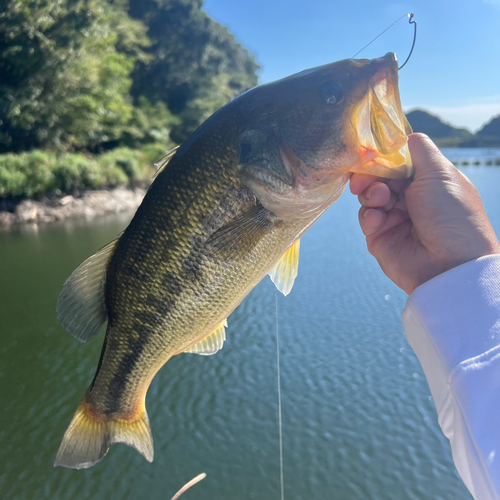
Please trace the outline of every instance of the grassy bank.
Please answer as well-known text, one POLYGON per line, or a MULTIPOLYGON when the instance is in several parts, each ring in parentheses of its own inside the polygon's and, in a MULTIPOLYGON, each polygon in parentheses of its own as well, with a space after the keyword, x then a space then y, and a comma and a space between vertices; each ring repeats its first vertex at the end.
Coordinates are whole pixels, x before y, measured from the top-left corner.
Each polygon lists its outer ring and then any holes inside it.
POLYGON ((18 199, 37 198, 64 193, 70 194, 80 190, 112 187, 150 180, 155 171, 154 162, 161 158, 165 152, 165 146, 161 144, 149 144, 140 149, 132 149, 121 147, 99 155, 76 153, 57 154, 52 152, 40 150, 17 154, 11 153, 0 155, 0 199, 18 199))

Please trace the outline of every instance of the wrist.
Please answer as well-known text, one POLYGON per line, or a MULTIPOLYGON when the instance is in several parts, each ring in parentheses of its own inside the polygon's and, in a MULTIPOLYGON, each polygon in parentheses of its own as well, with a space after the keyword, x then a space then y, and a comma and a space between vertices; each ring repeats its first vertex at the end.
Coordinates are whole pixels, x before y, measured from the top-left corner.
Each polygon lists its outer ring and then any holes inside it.
POLYGON ((445 274, 459 272, 458 269, 468 265, 473 265, 472 262, 482 262, 491 259, 500 259, 500 247, 494 251, 483 253, 479 255, 470 254, 459 259, 449 260, 427 271, 424 270, 421 275, 416 281, 415 285, 409 294, 410 296, 416 290, 425 285, 429 282, 439 278, 445 274))
POLYGON ((456 244, 454 249, 446 249, 447 257, 437 257, 432 259, 432 264, 428 266, 424 265, 416 285, 414 289, 432 279, 442 274, 472 261, 488 256, 500 254, 500 244, 493 233, 493 237, 479 237, 475 235, 469 237, 469 241, 473 241, 473 245, 464 244, 461 248, 456 244))

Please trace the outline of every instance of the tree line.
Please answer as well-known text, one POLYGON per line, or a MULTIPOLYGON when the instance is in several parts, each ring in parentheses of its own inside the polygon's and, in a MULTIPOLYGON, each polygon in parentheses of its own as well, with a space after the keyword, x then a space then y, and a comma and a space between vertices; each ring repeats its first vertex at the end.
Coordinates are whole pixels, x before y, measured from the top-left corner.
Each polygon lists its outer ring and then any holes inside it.
POLYGON ((0 153, 19 153, 37 148, 57 152, 81 151, 95 153, 121 146, 136 148, 152 143, 180 143, 202 122, 230 99, 257 84, 257 64, 254 57, 222 26, 207 15, 200 0, 0 0, 0 153))

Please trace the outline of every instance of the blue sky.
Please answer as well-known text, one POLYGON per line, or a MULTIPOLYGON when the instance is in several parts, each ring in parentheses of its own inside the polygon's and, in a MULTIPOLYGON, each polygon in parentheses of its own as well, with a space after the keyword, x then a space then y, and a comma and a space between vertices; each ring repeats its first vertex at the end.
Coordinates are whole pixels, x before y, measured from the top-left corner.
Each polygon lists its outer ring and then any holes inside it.
MULTIPOLYGON (((477 130, 494 115, 500 114, 500 0, 440 0, 388 1, 350 0, 205 0, 205 8, 212 17, 228 27, 238 40, 250 49, 262 66, 260 82, 265 83, 311 67, 350 57, 404 13, 414 12, 418 25, 417 43, 412 58, 400 75, 400 89, 404 110, 420 107, 435 113, 451 124, 477 130)), ((366 58, 378 57, 390 51, 397 53, 400 61, 404 61, 411 47, 413 32, 406 19, 402 19, 358 56, 366 58)))

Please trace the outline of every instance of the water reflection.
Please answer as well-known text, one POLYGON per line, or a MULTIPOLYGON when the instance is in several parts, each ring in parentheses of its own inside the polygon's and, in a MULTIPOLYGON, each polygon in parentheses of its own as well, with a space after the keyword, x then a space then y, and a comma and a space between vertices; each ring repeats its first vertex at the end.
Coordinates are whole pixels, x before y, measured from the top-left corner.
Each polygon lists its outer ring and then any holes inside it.
POLYGON ((36 223, 32 222, 23 224, 16 224, 7 229, 7 228, 0 229, 0 240, 6 233, 15 234, 20 234, 27 237, 38 237, 40 231, 60 231, 69 235, 74 234, 84 228, 90 228, 92 229, 102 227, 115 226, 120 227, 122 231, 128 224, 135 213, 135 210, 128 210, 117 213, 109 213, 104 215, 88 218, 83 217, 79 218, 71 218, 61 221, 55 221, 44 223, 36 223))

